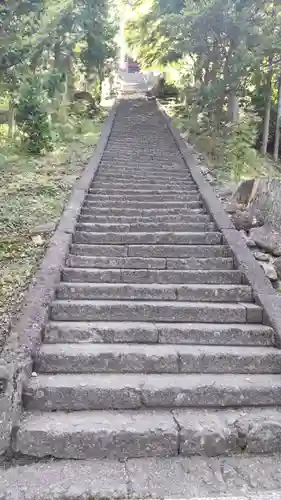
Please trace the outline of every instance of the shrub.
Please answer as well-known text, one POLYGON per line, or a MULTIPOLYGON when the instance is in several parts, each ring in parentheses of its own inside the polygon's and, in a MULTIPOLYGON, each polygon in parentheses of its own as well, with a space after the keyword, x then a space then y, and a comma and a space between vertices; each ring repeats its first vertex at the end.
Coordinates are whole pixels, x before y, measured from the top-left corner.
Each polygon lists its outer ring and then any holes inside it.
POLYGON ((43 79, 38 75, 32 75, 26 79, 20 91, 18 102, 16 104, 16 119, 20 134, 22 145, 29 153, 40 154, 42 150, 52 150, 52 139, 48 108, 49 102, 47 92, 44 88, 43 79))

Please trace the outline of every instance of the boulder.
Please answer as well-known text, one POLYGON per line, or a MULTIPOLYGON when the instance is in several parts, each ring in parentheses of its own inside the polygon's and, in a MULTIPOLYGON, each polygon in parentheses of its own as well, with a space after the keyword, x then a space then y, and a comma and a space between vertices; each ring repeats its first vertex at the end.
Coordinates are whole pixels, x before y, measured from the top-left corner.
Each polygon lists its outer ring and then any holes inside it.
MULTIPOLYGON (((254 256, 256 260, 265 262, 269 262, 270 258, 268 254, 261 252, 254 252, 254 256)), ((281 267, 280 265, 280 269, 281 271, 281 267)))
POLYGON ((256 209, 249 209, 249 213, 252 215, 253 219, 253 223, 254 227, 259 227, 264 225, 265 224, 265 220, 263 215, 261 211, 262 210, 256 209))
POLYGON ((264 271, 267 278, 271 281, 277 281, 278 279, 277 273, 273 265, 269 263, 265 262, 260 262, 260 264, 264 271))
POLYGON ((255 181, 255 179, 250 179, 248 180, 242 181, 241 183, 234 194, 234 198, 240 203, 247 205, 249 202, 253 189, 255 181))
POLYGON ((241 230, 248 231, 252 228, 253 224, 253 218, 248 211, 237 210, 232 214, 231 218, 234 225, 236 229, 240 231, 241 230))
POLYGON ((281 257, 276 258, 273 264, 279 278, 281 278, 281 257))
POLYGON ((222 187, 218 189, 218 194, 222 199, 226 199, 232 196, 232 190, 230 188, 222 187))
POLYGON ((224 209, 227 213, 232 214, 234 214, 236 211, 241 209, 241 205, 234 201, 230 201, 224 205, 224 209))
POLYGON ((255 242, 247 236, 246 232, 244 230, 240 230, 240 232, 241 236, 245 239, 247 247, 251 248, 255 248, 256 246, 255 242))
POLYGON ((264 225, 264 226, 252 228, 250 232, 249 237, 255 242, 257 246, 266 251, 278 257, 281 256, 281 234, 275 231, 268 225, 264 225))

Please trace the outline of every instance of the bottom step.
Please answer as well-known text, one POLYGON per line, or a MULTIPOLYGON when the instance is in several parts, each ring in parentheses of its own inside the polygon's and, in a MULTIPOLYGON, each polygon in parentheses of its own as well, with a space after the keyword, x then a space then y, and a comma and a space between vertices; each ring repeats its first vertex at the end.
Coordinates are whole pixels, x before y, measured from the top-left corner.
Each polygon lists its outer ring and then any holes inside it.
POLYGON ((89 460, 77 461, 73 460, 51 461, 23 466, 12 467, 1 474, 0 495, 1 500, 69 500, 94 499, 98 500, 161 498, 173 500, 183 499, 188 500, 281 500, 281 493, 280 489, 281 479, 280 455, 257 457, 239 456, 216 458, 193 457, 189 458, 180 457, 153 459, 133 459, 126 462, 89 460))
POLYGON ((281 451, 281 410, 271 407, 269 408, 248 408, 241 410, 205 410, 201 409, 150 411, 103 411, 64 413, 65 412, 28 414, 24 417, 17 435, 15 446, 16 451, 26 455, 40 457, 50 456, 58 458, 83 459, 87 458, 110 459, 118 459, 155 456, 175 456, 179 454, 186 456, 194 455, 217 456, 232 453, 269 453, 281 451))

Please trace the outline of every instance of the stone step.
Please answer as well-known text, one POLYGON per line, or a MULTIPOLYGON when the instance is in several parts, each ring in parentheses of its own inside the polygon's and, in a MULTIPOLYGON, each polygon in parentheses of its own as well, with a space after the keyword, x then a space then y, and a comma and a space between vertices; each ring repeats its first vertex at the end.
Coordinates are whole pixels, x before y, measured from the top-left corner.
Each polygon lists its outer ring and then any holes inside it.
MULTIPOLYGON (((106 244, 100 245, 92 244, 72 244, 70 248, 71 253, 80 256, 87 256, 126 257, 159 257, 175 259, 185 258, 189 264, 197 267, 197 260, 199 265, 203 264, 202 259, 212 259, 207 265, 216 265, 216 263, 224 265, 226 261, 219 261, 218 259, 233 258, 230 249, 225 245, 191 245, 163 245, 159 244, 141 245, 124 245, 106 244)), ((98 267, 91 264, 90 267, 98 267)))
POLYGON ((159 180, 159 183, 163 183, 164 180, 175 182, 179 182, 183 181, 188 182, 193 182, 196 186, 196 184, 191 175, 187 171, 183 172, 183 171, 172 172, 167 169, 136 169, 138 168, 133 169, 119 168, 119 169, 115 167, 110 169, 100 168, 97 176, 98 180, 103 179, 113 178, 120 182, 126 180, 133 179, 137 181, 143 181, 148 183, 150 179, 159 180))
MULTIPOLYGON (((147 449, 147 453, 162 454, 164 442, 160 448, 157 438, 157 429, 161 429, 160 423, 156 420, 147 444, 144 438, 145 432, 138 436, 133 416, 129 422, 120 417, 120 435, 123 439, 117 439, 109 424, 98 435, 98 447, 92 439, 93 427, 87 436, 88 446, 85 441, 91 418, 79 420, 79 414, 75 414, 77 433, 69 435, 70 427, 66 426, 61 414, 53 414, 49 422, 46 415, 41 422, 42 434, 42 444, 47 454, 55 455, 54 441, 59 444, 65 458, 69 452, 70 459, 58 460, 27 460, 27 465, 22 465, 23 460, 15 461, 2 471, 1 476, 2 482, 1 486, 2 500, 25 500, 28 494, 28 500, 45 500, 56 499, 60 500, 153 498, 175 500, 181 499, 194 500, 281 500, 280 484, 281 482, 280 455, 274 454, 259 456, 247 453, 235 453, 227 457, 225 455, 213 457, 203 456, 170 456, 172 451, 163 452, 164 456, 113 460, 101 459, 72 460, 73 455, 82 456, 86 449, 88 455, 98 448, 109 457, 114 455, 111 444, 115 441, 124 456, 122 421, 131 434, 127 450, 140 450, 147 449), (67 447, 58 424, 60 419, 69 447, 67 447), (54 423, 54 430, 51 434, 50 427, 54 423), (48 430, 50 439, 45 439, 48 430)), ((36 456, 40 432, 36 423, 41 415, 37 415, 36 420, 31 422, 29 438, 23 431, 20 447, 28 453, 36 456)), ((165 450, 169 448, 168 431, 163 428, 162 433, 165 438, 165 450)), ((201 445, 202 450, 209 450, 208 440, 203 439, 201 445)), ((217 440, 218 448, 224 437, 217 440)), ((278 448, 278 439, 273 449, 278 448)))
POLYGON ((163 258, 156 258, 134 257, 90 257, 69 255, 66 261, 67 266, 72 267, 80 267, 84 268, 88 267, 105 269, 109 268, 138 269, 166 269, 166 260, 163 258))
MULTIPOLYGON (((160 180, 157 182, 148 182, 144 180, 140 180, 133 183, 134 190, 152 190, 150 189, 159 190, 170 190, 195 189, 196 185, 194 181, 176 182, 177 181, 161 182, 160 180)), ((100 181, 97 176, 97 180, 92 184, 92 188, 96 189, 113 190, 126 190, 124 189, 132 190, 132 182, 126 181, 120 182, 100 181)))
POLYGON ((167 231, 172 232, 194 232, 215 231, 216 227, 214 223, 208 222, 197 222, 193 223, 179 222, 162 222, 150 223, 136 222, 129 224, 100 223, 82 222, 76 223, 76 230, 80 231, 97 232, 159 232, 163 232, 167 231))
POLYGON ((116 195, 121 196, 144 196, 151 195, 149 196, 159 195, 163 196, 168 195, 172 195, 176 197, 180 195, 191 194, 198 194, 199 192, 195 185, 188 189, 184 188, 171 189, 164 188, 160 189, 156 189, 152 187, 149 189, 139 189, 132 187, 128 189, 122 187, 118 188, 97 188, 95 182, 92 188, 89 189, 88 194, 91 195, 103 195, 112 196, 116 195))
POLYGON ((64 300, 97 300, 110 299, 115 300, 174 301, 203 302, 221 302, 226 303, 231 302, 250 302, 253 300, 251 287, 245 285, 213 284, 166 284, 144 283, 140 284, 114 283, 69 283, 65 282, 58 285, 56 289, 56 298, 64 300))
POLYGON ((114 232, 94 233, 80 231, 76 231, 73 236, 73 243, 98 244, 114 244, 143 245, 147 244, 168 245, 217 245, 221 244, 222 236, 220 232, 175 232, 171 233, 167 232, 157 232, 153 233, 137 232, 127 232, 118 233, 114 232))
POLYGON ((197 270, 193 271, 187 270, 156 270, 120 269, 109 268, 105 269, 95 268, 64 268, 62 272, 62 280, 68 282, 77 282, 81 283, 85 282, 100 283, 129 283, 174 284, 190 283, 215 284, 241 284, 242 280, 242 276, 240 272, 235 270, 197 270))
POLYGON ((114 162, 105 162, 103 159, 100 164, 100 172, 115 172, 126 171, 133 174, 137 172, 154 172, 161 173, 166 171, 172 174, 174 173, 178 173, 190 175, 190 172, 182 165, 169 165, 152 163, 147 161, 136 161, 138 162, 128 160, 126 163, 118 161, 117 157, 114 162))
POLYGON ((84 223, 102 223, 125 224, 147 224, 170 223, 205 223, 210 222, 211 217, 207 214, 181 215, 167 215, 146 217, 140 216, 112 216, 96 215, 94 210, 91 215, 86 215, 82 214, 79 218, 79 222, 84 223))
MULTIPOLYGON (((79 411, 72 414, 60 411, 53 413, 30 413, 22 420, 14 446, 15 451, 30 456, 42 458, 48 456, 60 459, 73 459, 120 459, 156 456, 196 456, 218 457, 231 454, 257 454, 281 452, 280 436, 281 414, 279 408, 270 407, 268 408, 248 408, 242 412, 238 409, 225 409, 205 411, 201 409, 188 409, 168 411, 164 409, 159 411, 147 410, 136 411, 132 410, 122 411, 79 411)), ((171 465, 170 461, 162 468, 167 473, 171 465)), ((153 471, 152 463, 149 472, 153 471)), ((65 479, 65 471, 61 476, 65 479)), ((141 478, 143 473, 143 468, 141 468, 141 478)), ((193 470, 191 461, 189 465, 193 470)), ((215 496, 217 500, 222 497, 215 496)), ((69 483, 69 488, 74 483, 69 483)), ((266 499, 273 498, 269 495, 266 499)), ((159 473, 158 468, 155 473, 159 473)))
POLYGON ((98 174, 98 178, 102 177, 106 177, 113 176, 117 178, 135 178, 145 180, 152 177, 157 178, 161 181, 161 178, 170 178, 175 181, 182 180, 189 182, 194 182, 192 176, 186 171, 178 170, 174 172, 169 169, 159 168, 138 168, 130 169, 125 167, 121 168, 114 166, 114 168, 106 168, 101 166, 98 174))
POLYGON ((176 195, 172 193, 164 194, 133 194, 129 195, 125 194, 117 194, 119 193, 112 194, 108 193, 104 194, 99 193, 95 194, 91 193, 87 194, 86 201, 103 201, 113 201, 120 202, 118 201, 132 202, 142 201, 161 202, 166 202, 183 201, 187 202, 192 201, 200 201, 201 197, 199 193, 193 190, 194 191, 179 193, 176 195))
POLYGON ((52 321, 47 324, 44 334, 44 342, 49 343, 82 343, 86 342, 97 343, 134 343, 147 344, 151 343, 170 344, 204 345, 271 346, 274 344, 274 331, 270 327, 260 324, 242 324, 174 323, 147 323, 143 322, 135 323, 125 322, 121 323, 117 322, 56 322, 52 321))
POLYGON ((121 216, 142 217, 149 217, 168 216, 172 215, 177 216, 185 216, 204 215, 208 215, 204 207, 198 208, 194 208, 189 210, 180 208, 161 208, 151 209, 127 208, 120 208, 92 207, 83 206, 81 210, 81 215, 121 216))
POLYGON ((190 322, 194 323, 198 322, 215 323, 257 323, 262 322, 262 310, 259 306, 249 303, 235 303, 182 302, 156 301, 158 302, 146 301, 90 300, 57 300, 52 303, 50 319, 57 321, 140 321, 153 322, 157 321, 168 322, 190 322))
POLYGON ((234 374, 175 374, 107 374, 69 374, 39 375, 30 379, 24 394, 24 404, 26 409, 32 411, 52 411, 61 410, 66 411, 151 408, 182 408, 186 407, 211 408, 233 407, 242 408, 249 406, 281 406, 281 379, 280 374, 234 374))
MULTIPOLYGON (((188 259, 168 258, 167 259, 144 257, 97 257, 73 255, 69 255, 66 261, 66 265, 73 268, 77 268, 76 275, 80 270, 82 274, 90 277, 96 274, 95 270, 91 271, 91 269, 101 270, 102 273, 108 272, 107 276, 111 278, 119 276, 115 273, 119 270, 121 279, 126 275, 129 280, 132 275, 133 270, 145 270, 142 272, 136 272, 140 279, 145 279, 146 275, 149 280, 148 270, 154 269, 158 270, 156 279, 161 279, 167 276, 177 276, 170 272, 176 270, 178 275, 182 269, 182 276, 193 276, 195 273, 187 275, 185 272, 197 270, 199 283, 206 276, 199 273, 202 271, 233 270, 233 258, 192 258, 188 259), (126 272, 125 269, 131 269, 132 272, 126 272), (114 276, 111 272, 111 270, 115 270, 114 276), (163 271, 162 278, 159 271, 163 271), (124 270, 125 274, 121 271, 124 270)), ((231 274, 227 273, 225 279, 222 277, 220 282, 225 282, 231 274)), ((209 275, 209 279, 215 278, 214 273, 209 275)), ((234 282, 238 283, 238 277, 237 275, 234 282)), ((219 273, 217 276, 225 273, 219 273)), ((87 278, 85 281, 89 281, 87 278)))
POLYGON ((148 201, 120 200, 119 201, 111 200, 110 199, 101 201, 95 200, 90 200, 86 199, 83 207, 92 208, 96 207, 99 208, 138 208, 143 209, 168 208, 181 208, 185 209, 194 208, 201 208, 202 204, 200 201, 169 201, 165 202, 161 201, 148 201))
POLYGON ((161 174, 157 175, 147 175, 142 172, 138 175, 130 176, 131 175, 106 174, 108 175, 102 174, 97 175, 96 182, 90 186, 93 188, 97 188, 100 184, 104 184, 104 183, 113 185, 117 187, 119 185, 123 190, 125 185, 130 185, 130 188, 136 189, 139 187, 144 190, 143 185, 149 185, 151 190, 151 188, 155 189, 155 186, 162 185, 162 189, 171 189, 176 187, 176 189, 182 189, 187 188, 193 190, 197 190, 197 186, 195 182, 190 178, 174 178, 171 174, 171 176, 161 174))
POLYGON ((99 173, 97 177, 97 182, 124 183, 131 183, 131 187, 136 183, 141 182, 157 184, 165 181, 166 185, 177 182, 182 185, 182 183, 187 182, 194 182, 191 176, 185 175, 176 175, 163 172, 157 174, 149 173, 145 173, 141 171, 139 173, 131 174, 118 174, 112 170, 112 173, 99 173))
POLYGON ((99 171, 99 175, 115 174, 120 175, 127 175, 131 176, 143 174, 144 176, 149 175, 161 175, 162 173, 168 175, 174 175, 176 179, 178 175, 182 177, 186 176, 192 178, 190 171, 188 169, 178 165, 173 167, 169 164, 165 164, 165 159, 156 162, 144 161, 143 162, 141 158, 137 159, 132 159, 126 158, 126 160, 122 159, 117 155, 113 161, 108 162, 102 161, 100 165, 99 171))
POLYGON ((281 373, 281 351, 273 347, 233 346, 207 346, 163 344, 148 345, 140 344, 79 344, 47 344, 43 345, 35 359, 34 370, 39 373, 139 373, 211 373, 256 374, 281 373))
POLYGON ((163 222, 174 223, 172 222, 180 223, 178 222, 185 223, 211 222, 211 218, 210 215, 202 213, 198 213, 186 215, 179 214, 179 215, 168 214, 166 215, 156 215, 149 217, 145 217, 141 215, 136 216, 134 215, 129 216, 125 215, 118 215, 120 216, 112 215, 96 215, 94 210, 92 213, 87 215, 83 214, 79 216, 79 222, 85 222, 98 223, 111 224, 109 223, 118 224, 157 224, 163 222))
POLYGON ((188 170, 184 168, 182 162, 175 165, 173 165, 174 155, 160 152, 154 150, 154 153, 144 152, 140 150, 133 153, 130 149, 123 153, 121 150, 116 150, 112 151, 106 151, 103 156, 103 163, 102 168, 106 168, 104 164, 107 164, 110 171, 114 170, 114 164, 129 167, 129 164, 135 173, 145 170, 149 171, 149 166, 152 172, 155 171, 159 172, 167 170, 172 173, 173 171, 176 175, 185 171, 189 174, 188 170))

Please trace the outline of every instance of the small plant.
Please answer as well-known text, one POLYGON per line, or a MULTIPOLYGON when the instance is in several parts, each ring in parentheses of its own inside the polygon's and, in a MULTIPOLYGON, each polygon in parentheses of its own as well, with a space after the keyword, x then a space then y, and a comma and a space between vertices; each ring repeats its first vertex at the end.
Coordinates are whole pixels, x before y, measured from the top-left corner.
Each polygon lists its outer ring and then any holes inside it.
POLYGON ((16 117, 21 139, 22 145, 27 152, 33 154, 40 154, 44 150, 52 150, 52 139, 48 108, 49 101, 48 100, 47 92, 44 88, 43 79, 38 75, 32 75, 27 78, 22 86, 19 98, 16 107, 16 117))
POLYGON ((257 133, 258 120, 256 115, 249 113, 242 115, 238 123, 234 123, 226 124, 222 131, 223 137, 222 135, 225 168, 231 171, 232 175, 235 180, 240 180, 241 176, 246 173, 249 168, 255 170, 256 170, 259 165, 259 157, 255 148, 257 133))

